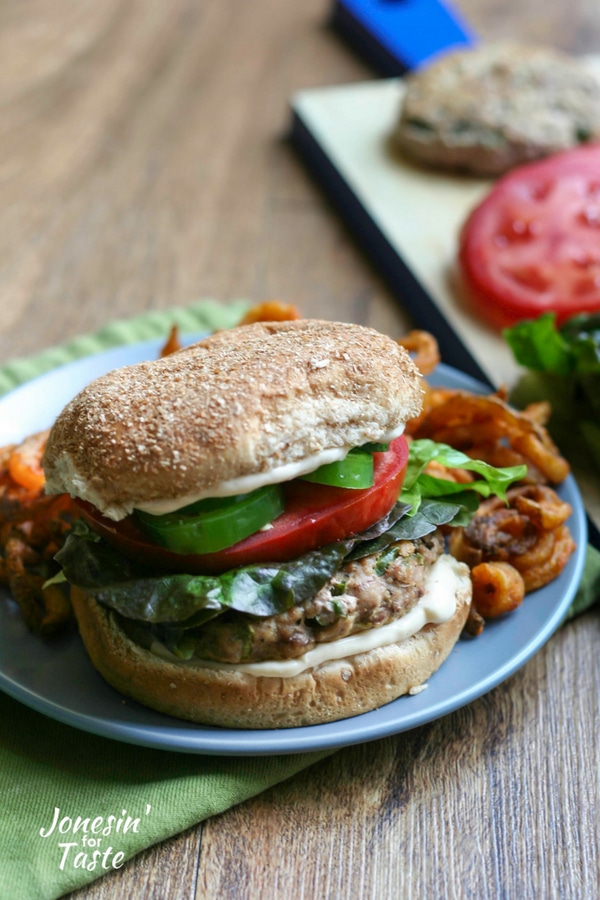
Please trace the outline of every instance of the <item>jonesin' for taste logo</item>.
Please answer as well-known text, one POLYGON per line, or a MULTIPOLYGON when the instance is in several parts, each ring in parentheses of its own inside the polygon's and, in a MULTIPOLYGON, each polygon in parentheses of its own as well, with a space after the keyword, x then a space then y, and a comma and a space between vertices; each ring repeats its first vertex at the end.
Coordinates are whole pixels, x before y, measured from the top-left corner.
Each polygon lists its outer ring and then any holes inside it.
MULTIPOLYGON (((51 823, 46 827, 42 827, 39 832, 40 838, 47 839, 54 836, 59 852, 59 867, 61 871, 67 868, 84 869, 88 871, 118 869, 124 864, 125 853, 113 847, 116 835, 123 835, 129 832, 139 832, 141 816, 133 818, 124 808, 120 815, 101 816, 84 818, 80 816, 74 818, 61 814, 60 807, 55 807, 51 823)), ((147 803, 144 814, 149 815, 152 806, 147 803)))

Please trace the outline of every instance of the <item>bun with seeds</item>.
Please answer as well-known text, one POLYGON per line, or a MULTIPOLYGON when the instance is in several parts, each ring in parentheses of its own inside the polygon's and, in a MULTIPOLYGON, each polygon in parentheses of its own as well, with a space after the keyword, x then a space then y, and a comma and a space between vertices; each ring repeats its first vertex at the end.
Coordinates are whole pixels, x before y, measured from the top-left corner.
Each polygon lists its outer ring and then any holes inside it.
POLYGON ((220 332, 168 357, 116 370, 91 383, 63 410, 50 435, 44 461, 48 493, 68 492, 91 503, 109 518, 119 520, 137 509, 151 509, 154 503, 175 508, 215 492, 238 493, 239 479, 250 478, 267 481, 289 481, 286 466, 305 466, 310 470, 312 457, 324 453, 345 455, 350 448, 379 441, 402 428, 405 421, 417 415, 421 407, 421 388, 417 372, 408 354, 390 338, 358 325, 299 319, 291 322, 256 324, 220 332))

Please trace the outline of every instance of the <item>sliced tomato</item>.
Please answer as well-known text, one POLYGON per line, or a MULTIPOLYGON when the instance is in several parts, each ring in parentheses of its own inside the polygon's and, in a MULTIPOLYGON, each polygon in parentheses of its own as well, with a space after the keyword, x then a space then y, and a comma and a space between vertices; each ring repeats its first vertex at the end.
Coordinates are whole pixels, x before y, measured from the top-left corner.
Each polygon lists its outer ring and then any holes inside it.
POLYGON ((579 312, 600 311, 600 144, 592 144, 552 156, 542 161, 519 167, 500 180, 467 220, 461 232, 459 260, 467 297, 478 313, 496 327, 503 327, 524 319, 534 318, 547 311, 556 311, 558 323, 579 312))
POLYGON ((374 453, 374 486, 363 490, 330 487, 296 480, 285 485, 286 509, 267 530, 258 532, 229 548, 211 554, 195 555, 177 554, 149 541, 138 527, 134 517, 130 516, 120 522, 114 522, 104 517, 91 505, 81 500, 76 501, 87 521, 97 532, 125 555, 155 568, 192 574, 221 572, 252 563, 285 561, 364 530, 388 513, 399 496, 408 460, 408 447, 405 437, 400 437, 391 443, 388 452, 374 453))

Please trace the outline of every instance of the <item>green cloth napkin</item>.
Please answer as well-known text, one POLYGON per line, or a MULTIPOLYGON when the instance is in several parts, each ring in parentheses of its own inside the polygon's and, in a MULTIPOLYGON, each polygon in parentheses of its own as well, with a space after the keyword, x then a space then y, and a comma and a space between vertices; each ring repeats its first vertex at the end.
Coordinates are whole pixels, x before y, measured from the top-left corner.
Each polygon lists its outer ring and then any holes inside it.
POLYGON ((109 872, 147 847, 161 841, 276 784, 329 755, 332 751, 282 756, 247 758, 191 755, 143 748, 91 735, 53 721, 0 693, 0 897, 10 900, 42 900, 59 897, 109 872), (90 819, 86 835, 82 829, 72 831, 78 820, 90 819), (91 872, 79 866, 95 864, 91 872), (123 831, 129 817, 129 830, 123 831), (117 832, 119 818, 124 821, 117 832))
MULTIPOLYGON (((0 896, 16 900, 44 900, 58 897, 105 874, 142 850, 252 796, 328 756, 331 752, 250 758, 226 758, 174 753, 131 746, 81 732, 42 716, 0 693, 0 896), (80 830, 73 830, 79 819, 80 830)), ((27 359, 14 361, 0 368, 0 395, 28 380, 69 361, 119 345, 157 337, 165 337, 171 324, 178 323, 184 333, 234 326, 247 306, 240 301, 226 306, 204 300, 186 308, 154 312, 112 324, 91 336, 78 338, 62 346, 27 359)), ((600 553, 589 547, 582 584, 568 617, 582 612, 600 597, 600 553)))
MULTIPOLYGON (((59 897, 105 874, 145 849, 284 780, 333 752, 249 758, 211 757, 147 749, 97 737, 53 721, 0 693, 0 897, 12 900, 42 900, 59 897), (72 831, 78 820, 90 819, 87 830, 72 831), (57 826, 51 830, 57 808, 57 826), (117 832, 118 819, 125 820, 117 832)), ((174 322, 186 333, 236 325, 248 304, 240 302, 224 305, 204 300, 181 310, 155 311, 110 325, 93 335, 82 337, 28 359, 13 361, 0 368, 0 395, 36 376, 72 360, 120 345, 165 336, 174 322)))
POLYGON ((595 547, 588 545, 586 554, 586 558, 582 578, 577 593, 565 618, 565 622, 584 612, 597 603, 600 598, 600 553, 595 547))
POLYGON ((167 338, 170 328, 178 324, 181 334, 209 331, 219 328, 228 328, 237 324, 248 307, 248 303, 240 300, 225 305, 213 300, 202 300, 185 307, 178 307, 165 310, 153 310, 128 319, 113 321, 94 334, 79 336, 63 344, 43 351, 33 356, 11 361, 0 367, 0 396, 29 380, 66 363, 115 347, 157 338, 167 338))

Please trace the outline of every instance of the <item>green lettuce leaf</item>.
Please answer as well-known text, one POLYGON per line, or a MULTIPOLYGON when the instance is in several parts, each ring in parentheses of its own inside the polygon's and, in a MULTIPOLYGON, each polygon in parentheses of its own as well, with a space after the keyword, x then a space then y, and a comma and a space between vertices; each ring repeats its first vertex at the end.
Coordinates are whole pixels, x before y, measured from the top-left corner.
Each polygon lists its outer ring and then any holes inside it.
POLYGON ((511 402, 520 407, 542 400, 550 401, 552 408, 549 431, 561 450, 576 466, 588 468, 600 465, 600 446, 596 424, 600 415, 600 314, 574 316, 558 328, 554 314, 547 313, 534 320, 521 322, 503 332, 517 362, 528 369, 511 393, 511 402))
POLYGON ((473 459, 462 452, 449 446, 426 439, 420 439, 412 442, 410 446, 409 462, 400 499, 412 506, 412 515, 417 513, 424 499, 443 499, 463 508, 465 514, 472 514, 477 507, 478 499, 476 495, 483 497, 495 495, 505 500, 508 488, 526 475, 526 466, 496 468, 482 461, 473 459), (458 483, 430 475, 424 471, 427 465, 433 460, 447 467, 465 469, 472 472, 479 477, 467 484, 458 483))
POLYGON ((562 375, 570 373, 573 367, 573 362, 568 343, 556 327, 556 317, 554 313, 547 313, 534 320, 526 320, 518 323, 512 327, 504 330, 503 334, 517 361, 526 368, 539 371, 551 371, 562 375))

